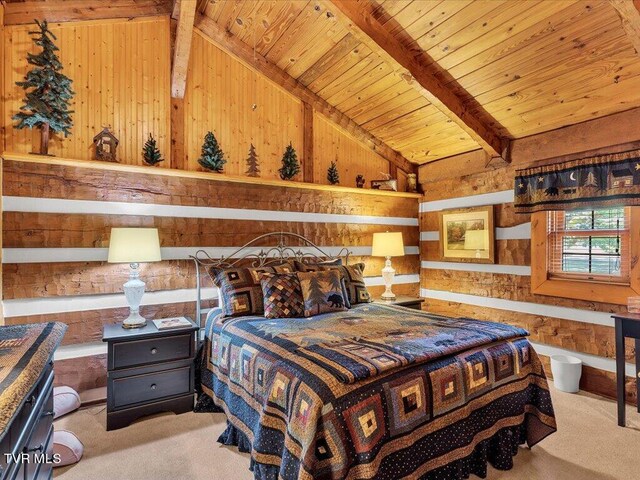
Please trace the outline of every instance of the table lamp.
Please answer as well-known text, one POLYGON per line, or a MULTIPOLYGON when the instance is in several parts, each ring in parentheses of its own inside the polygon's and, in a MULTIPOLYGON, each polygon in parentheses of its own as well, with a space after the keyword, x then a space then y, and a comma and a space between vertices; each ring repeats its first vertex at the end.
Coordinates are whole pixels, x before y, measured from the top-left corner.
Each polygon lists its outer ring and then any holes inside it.
POLYGON ((157 228, 112 228, 109 247, 108 258, 108 263, 130 263, 130 277, 123 287, 130 310, 129 317, 123 321, 122 328, 139 328, 146 326, 146 319, 139 314, 140 305, 145 289, 145 284, 139 277, 139 263, 161 261, 161 255, 158 232, 157 228))
POLYGON ((402 232, 386 232, 382 233, 373 233, 373 239, 372 256, 377 256, 386 257, 385 267, 382 270, 382 275, 385 285, 385 290, 381 297, 382 300, 394 301, 396 297, 392 290, 392 285, 395 272, 391 264, 391 257, 396 256, 404 256, 404 248, 402 232))

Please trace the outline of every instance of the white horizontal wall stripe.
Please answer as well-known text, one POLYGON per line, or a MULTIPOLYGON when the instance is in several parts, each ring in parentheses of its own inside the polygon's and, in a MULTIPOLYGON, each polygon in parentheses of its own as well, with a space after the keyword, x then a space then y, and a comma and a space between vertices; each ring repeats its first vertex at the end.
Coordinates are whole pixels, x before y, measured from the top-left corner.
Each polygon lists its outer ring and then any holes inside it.
MULTIPOLYGON (((47 297, 43 298, 11 299, 3 300, 5 317, 18 317, 31 315, 96 310, 124 307, 128 306, 123 293, 114 294, 47 297)), ((148 292, 143 295, 142 305, 154 305, 184 302, 196 300, 196 288, 192 289, 182 289, 148 292)), ((202 297, 206 299, 217 298, 217 288, 203 288, 202 297)))
POLYGON ((438 241, 439 239, 439 232, 437 231, 422 231, 420 234, 420 240, 423 241, 438 241))
MULTIPOLYGON (((555 355, 569 355, 574 356, 582 360, 583 364, 595 368, 615 373, 616 369, 615 359, 613 359, 575 351, 530 341, 537 353, 548 356, 555 355)), ((632 377, 636 377, 635 366, 629 363, 625 363, 625 375, 632 377)))
POLYGON ((531 268, 528 266, 506 265, 494 264, 480 264, 474 263, 452 262, 428 261, 421 261, 421 268, 463 271, 480 272, 492 273, 511 274, 527 276, 531 274, 531 268))
POLYGON ((564 307, 502 299, 437 290, 421 288, 421 296, 438 300, 449 301, 477 306, 518 312, 552 317, 586 323, 610 326, 614 326, 614 322, 610 313, 600 312, 564 307))
POLYGON ((508 240, 527 239, 531 239, 531 223, 527 222, 522 224, 510 227, 500 227, 496 228, 495 236, 497 240, 508 240))
POLYGON ((497 204, 514 202, 515 197, 513 190, 501 191, 455 198, 431 201, 423 202, 420 205, 420 213, 437 211, 454 208, 462 208, 497 204))
MULTIPOLYGON (((108 309, 113 308, 126 307, 127 303, 123 293, 114 294, 65 296, 38 298, 16 299, 4 300, 4 317, 18 317, 31 315, 108 309)), ((195 301, 197 292, 195 288, 146 292, 143 298, 142 305, 153 305, 195 301)), ((408 275, 397 275, 394 279, 394 284, 417 284, 420 280, 419 274, 410 274, 408 275)), ((217 298, 217 289, 210 287, 203 287, 202 294, 202 299, 210 299, 217 298)), ((384 285, 383 277, 365 277, 365 285, 370 286, 379 286, 384 285)))
MULTIPOLYGON (((393 282, 394 285, 401 284, 405 284, 420 283, 420 274, 410 274, 408 275, 395 275, 393 282)), ((382 277, 365 277, 364 280, 366 286, 380 286, 384 285, 384 281, 382 277)))
MULTIPOLYGON (((2 263, 50 263, 96 261, 107 261, 108 248, 3 248, 2 263)), ((209 253, 213 258, 228 257, 237 251, 241 247, 162 247, 161 251, 163 260, 169 260, 188 259, 190 255, 194 255, 199 250, 203 250, 209 253)), ((328 254, 335 256, 339 255, 342 249, 346 248, 352 256, 366 256, 371 255, 371 246, 342 247, 338 246, 321 246, 320 248, 328 254)), ((405 255, 419 255, 419 246, 406 246, 405 255)), ((300 247, 301 251, 312 254, 318 252, 310 247, 300 247)), ((243 250, 245 254, 253 251, 259 252, 261 248, 259 247, 254 250, 243 250)))
MULTIPOLYGON (((530 239, 531 237, 531 222, 526 223, 511 227, 497 227, 495 230, 496 239, 501 240, 530 239)), ((439 231, 423 231, 420 235, 420 241, 439 241, 439 231)))
POLYGON ((107 344, 103 342, 91 342, 91 343, 68 345, 59 346, 54 353, 53 361, 59 361, 103 354, 107 354, 107 344))
POLYGON ((240 209, 212 207, 153 204, 84 200, 3 196, 3 211, 47 213, 125 215, 187 218, 199 218, 241 220, 272 221, 330 223, 397 225, 404 226, 418 226, 418 218, 402 217, 368 216, 360 215, 315 213, 305 212, 240 209))

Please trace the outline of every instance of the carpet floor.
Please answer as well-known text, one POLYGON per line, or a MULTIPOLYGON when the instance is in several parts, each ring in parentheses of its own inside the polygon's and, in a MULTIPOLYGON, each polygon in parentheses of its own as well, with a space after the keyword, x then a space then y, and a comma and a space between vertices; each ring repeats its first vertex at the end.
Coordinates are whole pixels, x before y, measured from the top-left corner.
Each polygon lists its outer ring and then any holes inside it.
MULTIPOLYGON (((225 427, 225 416, 221 414, 164 414, 139 420, 127 428, 106 432, 104 407, 90 407, 56 420, 55 428, 74 431, 85 445, 84 458, 75 465, 54 470, 54 478, 62 480, 162 480, 166 479, 249 480, 254 478, 249 470, 249 455, 239 453, 235 448, 222 446, 215 441, 225 427)), ((627 409, 628 428, 618 428, 616 420, 616 407, 614 402, 584 393, 573 395, 557 391, 551 388, 558 424, 558 432, 550 436, 532 449, 521 448, 515 459, 515 467, 510 471, 504 472, 490 469, 487 479, 494 480, 626 480, 640 477, 640 415, 631 408, 627 409)))

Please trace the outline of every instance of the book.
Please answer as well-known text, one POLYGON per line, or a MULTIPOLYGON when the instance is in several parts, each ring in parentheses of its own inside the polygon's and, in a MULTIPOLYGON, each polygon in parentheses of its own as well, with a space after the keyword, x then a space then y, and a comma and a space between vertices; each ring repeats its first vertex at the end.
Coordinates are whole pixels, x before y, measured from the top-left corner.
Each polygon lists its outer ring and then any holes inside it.
POLYGON ((153 322, 158 330, 163 330, 183 328, 192 326, 188 319, 184 317, 169 317, 171 318, 158 319, 154 319, 153 322))

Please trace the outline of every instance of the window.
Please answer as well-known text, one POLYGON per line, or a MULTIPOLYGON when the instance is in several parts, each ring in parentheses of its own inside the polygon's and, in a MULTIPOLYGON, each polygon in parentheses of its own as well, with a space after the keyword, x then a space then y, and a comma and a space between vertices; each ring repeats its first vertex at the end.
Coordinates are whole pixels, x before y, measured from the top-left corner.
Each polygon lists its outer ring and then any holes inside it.
POLYGON ((531 289, 534 294, 580 299, 604 303, 627 304, 627 297, 640 295, 640 263, 632 260, 640 256, 640 207, 610 207, 604 208, 532 213, 531 248, 531 289))
POLYGON ((572 278, 578 280, 599 281, 613 283, 630 284, 629 231, 630 216, 629 208, 615 207, 602 209, 548 212, 548 270, 550 278, 572 278))

